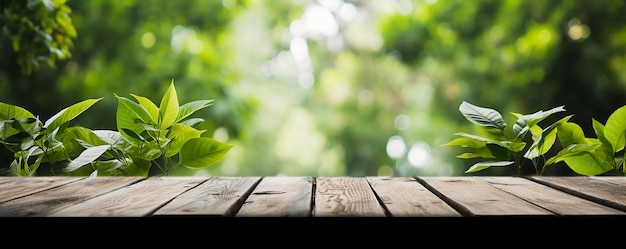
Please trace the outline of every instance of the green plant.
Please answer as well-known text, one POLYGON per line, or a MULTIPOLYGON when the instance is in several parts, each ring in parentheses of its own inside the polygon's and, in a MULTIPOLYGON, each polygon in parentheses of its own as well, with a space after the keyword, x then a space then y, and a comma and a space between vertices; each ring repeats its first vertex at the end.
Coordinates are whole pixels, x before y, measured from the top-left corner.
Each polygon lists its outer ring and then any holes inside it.
POLYGON ((549 159, 546 163, 552 164, 563 161, 575 172, 584 175, 593 175, 608 174, 626 176, 626 168, 624 168, 624 157, 623 153, 626 137, 626 104, 612 113, 607 120, 606 125, 604 125, 595 119, 592 119, 592 126, 597 138, 586 137, 583 131, 579 125, 571 122, 567 122, 558 126, 558 138, 563 148, 553 157, 549 159))
POLYGON ((232 147, 208 137, 200 136, 206 131, 195 128, 205 120, 201 118, 189 118, 193 113, 211 105, 214 100, 201 100, 190 102, 180 106, 173 80, 158 106, 143 96, 132 95, 138 102, 134 102, 127 98, 118 96, 117 122, 118 130, 125 139, 130 142, 131 146, 127 152, 134 162, 147 166, 152 162, 166 175, 170 175, 180 164, 190 168, 200 168, 210 166, 222 158, 232 147), (174 161, 174 156, 178 156, 178 162, 174 161))
POLYGON ((101 99, 91 99, 80 102, 62 110, 44 123, 24 108, 0 102, 0 141, 15 157, 9 168, 8 175, 34 176, 42 163, 49 163, 51 175, 82 175, 99 176, 132 175, 145 176, 149 174, 152 166, 156 165, 164 175, 171 175, 177 167, 181 165, 196 169, 210 166, 220 160, 233 147, 202 135, 206 131, 195 128, 205 120, 191 117, 197 111, 211 105, 214 100, 203 100, 193 101, 180 106, 178 100, 173 80, 158 106, 148 99, 138 95, 132 95, 138 102, 116 95, 118 106, 116 114, 118 130, 93 130, 79 126, 70 126, 69 122, 101 99))
POLYGON ((6 37, 6 41, 0 40, 0 46, 2 46, 4 41, 6 45, 10 45, 15 54, 16 60, 24 74, 31 74, 33 70, 38 70, 43 62, 54 69, 57 60, 65 60, 71 57, 70 49, 74 46, 73 41, 77 36, 77 33, 70 17, 72 11, 70 7, 66 4, 67 0, 4 0, 0 2, 0 27, 3 37, 6 37))
POLYGON ((522 174, 522 167, 525 159, 530 160, 537 175, 542 175, 548 165, 541 162, 546 162, 545 154, 551 149, 557 138, 557 127, 570 119, 572 115, 567 116, 543 128, 538 124, 551 115, 556 113, 565 111, 564 106, 556 107, 546 111, 540 111, 530 114, 523 115, 518 113, 512 113, 517 119, 511 131, 505 130, 508 126, 501 114, 493 109, 477 106, 464 101, 460 105, 459 110, 466 119, 482 128, 483 133, 478 135, 460 132, 454 134, 460 137, 449 142, 444 146, 458 146, 470 150, 456 157, 465 159, 478 158, 487 159, 472 165, 465 173, 477 172, 492 167, 513 167, 513 171, 518 176, 522 174), (528 145, 525 139, 530 131, 532 144, 528 145))
POLYGON ((9 169, 11 175, 26 176, 32 176, 36 175, 37 170, 42 163, 48 163, 52 165, 58 163, 84 160, 83 159, 85 155, 80 155, 76 154, 71 143, 67 143, 71 138, 67 136, 66 131, 69 125, 68 123, 101 99, 88 99, 70 106, 62 110, 44 122, 27 110, 20 107, 0 102, 0 143, 13 154, 15 159, 11 163, 9 169))

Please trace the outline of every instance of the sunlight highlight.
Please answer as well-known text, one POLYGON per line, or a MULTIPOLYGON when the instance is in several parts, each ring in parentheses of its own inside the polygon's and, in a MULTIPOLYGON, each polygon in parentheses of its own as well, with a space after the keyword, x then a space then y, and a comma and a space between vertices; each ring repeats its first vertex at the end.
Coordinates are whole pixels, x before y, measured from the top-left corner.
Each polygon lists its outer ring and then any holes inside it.
POLYGON ((402 158, 405 154, 406 150, 406 145, 403 138, 400 136, 396 136, 389 137, 386 147, 386 151, 389 157, 395 160, 402 158))

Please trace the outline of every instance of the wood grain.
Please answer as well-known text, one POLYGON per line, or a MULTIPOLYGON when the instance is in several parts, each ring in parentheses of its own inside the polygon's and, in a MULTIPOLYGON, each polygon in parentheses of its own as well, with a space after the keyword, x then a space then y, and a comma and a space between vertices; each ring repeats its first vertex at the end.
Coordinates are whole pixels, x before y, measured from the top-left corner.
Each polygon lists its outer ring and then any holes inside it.
POLYGON ((339 217, 346 216, 373 217, 382 217, 386 216, 384 209, 381 206, 369 185, 366 178, 358 177, 318 177, 316 180, 315 205, 314 216, 320 217, 333 216, 339 217))
POLYGON ((443 216, 450 217, 457 217, 462 215, 422 185, 413 177, 366 177, 378 197, 383 203, 389 212, 391 216, 398 217, 439 217, 443 216))
POLYGON ((592 216, 593 221, 605 216, 613 221, 617 216, 626 218, 626 177, 582 176, 553 177, 549 176, 511 177, 506 176, 398 177, 371 176, 365 177, 257 176, 237 177, 154 177, 0 177, 0 216, 5 217, 171 217, 192 217, 193 222, 199 216, 222 217, 433 217, 444 218, 517 216, 525 220, 530 216, 545 217, 569 217, 592 216))
POLYGON ((531 176, 529 179, 558 189, 565 192, 605 205, 624 211, 626 211, 626 188, 624 185, 614 183, 615 179, 609 181, 602 178, 595 177, 579 176, 566 177, 546 176, 541 177, 531 176))
POLYGON ((474 178, 469 176, 462 176, 460 177, 420 177, 420 179, 432 189, 436 190, 444 200, 465 216, 496 216, 543 215, 555 215, 551 212, 492 186, 486 182, 474 178))
POLYGON ((86 201, 57 211, 50 214, 50 216, 65 216, 100 217, 104 216, 109 217, 137 217, 148 216, 180 194, 198 185, 206 180, 206 177, 152 177, 137 183, 97 197, 87 200, 86 201))
POLYGON ((139 177, 88 177, 90 178, 79 179, 58 187, 50 189, 44 192, 38 192, 21 198, 6 202, 0 204, 0 216, 45 216, 54 211, 60 209, 74 205, 83 201, 115 190, 143 179, 139 177))
POLYGON ((0 202, 4 202, 10 200, 33 194, 42 191, 53 188, 75 181, 82 179, 82 177, 11 177, 11 180, 4 178, 8 181, 3 182, 0 186, 0 202))
POLYGON ((245 202, 239 211, 235 216, 242 217, 306 217, 311 216, 312 202, 313 177, 276 177, 264 177, 245 202))
POLYGON ((186 215, 221 216, 233 216, 251 192, 253 187, 260 181, 261 177, 212 177, 198 186, 178 196, 163 207, 155 212, 154 215, 186 215))
POLYGON ((568 194, 550 187, 536 183, 530 180, 518 177, 480 177, 479 179, 484 181, 499 189, 535 204, 552 212, 558 215, 564 216, 573 215, 626 215, 626 212, 598 204, 582 198, 568 194))

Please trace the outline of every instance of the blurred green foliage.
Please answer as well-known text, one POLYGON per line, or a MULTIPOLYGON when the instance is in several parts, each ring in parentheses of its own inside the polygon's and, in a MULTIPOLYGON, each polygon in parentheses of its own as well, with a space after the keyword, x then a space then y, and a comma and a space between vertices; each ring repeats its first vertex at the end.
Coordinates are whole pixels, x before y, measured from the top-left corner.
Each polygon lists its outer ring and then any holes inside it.
MULTIPOLYGON (((84 99, 101 97, 105 98, 77 120, 81 125, 95 129, 115 127, 115 93, 122 96, 135 93, 156 101, 175 77, 180 100, 215 99, 214 105, 200 114, 206 118, 205 128, 219 140, 234 146, 218 167, 197 171, 180 171, 176 174, 252 175, 461 175, 472 163, 454 157, 460 152, 443 146, 458 131, 473 132, 457 109, 463 100, 501 110, 507 122, 515 122, 510 112, 528 113, 561 105, 586 132, 591 133, 591 117, 601 122, 626 101, 626 11, 625 1, 555 1, 489 0, 467 1, 424 0, 368 1, 327 0, 253 1, 175 1, 91 0, 87 1, 30 1, 69 7, 77 36, 72 40, 71 58, 58 62, 56 67, 40 68, 29 75, 22 72, 10 38, 4 32, 0 44, 0 100, 49 117, 63 107, 84 99)), ((546 174, 574 174, 567 167, 554 165, 546 174)), ((0 162, 8 161, 0 154, 0 162)))
POLYGON ((5 0, 0 3, 1 14, 0 12, 0 28, 3 36, 10 38, 0 45, 8 47, 3 50, 3 53, 14 53, 12 62, 17 62, 23 73, 29 74, 41 67, 41 62, 51 67, 55 67, 57 60, 64 60, 71 57, 71 49, 73 45, 73 41, 77 35, 70 16, 71 12, 71 8, 66 4, 66 0, 5 0))

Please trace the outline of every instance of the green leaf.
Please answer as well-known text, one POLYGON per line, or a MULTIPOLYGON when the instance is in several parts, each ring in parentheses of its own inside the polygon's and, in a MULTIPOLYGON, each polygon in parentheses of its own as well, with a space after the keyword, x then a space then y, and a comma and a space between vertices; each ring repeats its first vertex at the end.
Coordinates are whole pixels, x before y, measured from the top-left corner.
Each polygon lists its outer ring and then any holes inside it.
POLYGON ((613 169, 612 164, 608 161, 601 160, 590 153, 585 153, 579 156, 568 157, 564 158, 564 160, 568 167, 578 174, 589 176, 597 175, 602 174, 608 172, 613 169))
POLYGON ((70 172, 75 170, 94 161, 107 151, 111 147, 108 145, 102 145, 100 146, 90 147, 86 149, 76 158, 71 161, 63 170, 63 172, 70 172))
POLYGON ((464 137, 478 141, 488 143, 497 143, 500 141, 492 139, 483 137, 481 136, 470 134, 462 132, 456 132, 455 135, 464 137))
POLYGON ((150 169, 152 165, 152 162, 148 160, 143 160, 139 158, 133 158, 131 155, 131 159, 126 159, 129 161, 126 166, 123 166, 123 167, 119 169, 121 175, 128 176, 148 176, 150 169))
POLYGON ((72 105, 60 111, 49 119, 44 123, 44 128, 47 128, 49 130, 54 130, 73 119, 85 111, 89 108, 94 104, 103 98, 98 98, 96 99, 88 99, 72 105))
POLYGON ((35 116, 32 113, 25 109, 21 107, 8 104, 1 102, 0 103, 0 121, 14 119, 33 118, 34 120, 35 116))
POLYGON ((493 128, 503 131, 507 125, 502 116, 499 112, 493 109, 481 107, 471 104, 465 101, 463 101, 459 108, 460 111, 466 119, 475 124, 486 127, 493 128))
POLYGON ((506 160, 510 158, 510 149, 507 148, 502 146, 499 144, 487 144, 486 147, 490 152, 491 156, 492 154, 494 158, 501 160, 506 160))
POLYGON ((491 159, 495 158, 488 149, 484 148, 486 149, 481 150, 477 150, 472 152, 467 152, 457 156, 457 158, 465 159, 478 158, 487 158, 491 159))
POLYGON ((492 154, 492 150, 491 150, 485 146, 484 146, 480 148, 471 148, 470 151, 457 156, 457 158, 469 159, 470 158, 483 158, 492 159, 497 158, 492 154))
POLYGON ((521 116, 516 113, 512 113, 519 118, 513 126, 513 130, 517 137, 523 137, 524 133, 529 129, 526 127, 531 127, 537 124, 546 118, 555 113, 561 112, 565 111, 564 106, 559 106, 546 111, 541 110, 536 112, 532 114, 524 115, 521 116))
POLYGON ((601 146, 601 144, 572 144, 561 150, 554 156, 546 160, 546 165, 554 164, 565 160, 566 158, 577 157, 582 155, 591 153, 601 146))
POLYGON ((162 153, 160 146, 154 141, 153 141, 143 145, 142 149, 135 155, 141 159, 150 161, 155 160, 160 157, 161 157, 162 153))
POLYGON ((615 154, 612 143, 606 138, 605 133, 605 128, 603 124, 602 124, 598 121, 592 118, 592 126, 596 135, 598 140, 602 143, 603 147, 603 149, 607 150, 606 153, 611 155, 615 154))
MULTIPOLYGON (((558 127, 562 124, 568 121, 573 115, 569 115, 555 122, 549 126, 542 130, 542 131, 531 146, 524 156, 525 158, 532 159, 539 157, 541 155, 543 155, 549 151, 555 143, 557 136, 558 127)), ((533 127, 539 127, 535 124, 533 124, 533 127)))
POLYGON ((103 141, 91 130, 87 128, 81 127, 71 127, 65 130, 66 134, 77 141, 84 147, 90 147, 102 145, 107 145, 107 143, 103 141))
POLYGON ((150 115, 151 119, 151 123, 156 125, 158 123, 159 115, 159 108, 149 99, 139 95, 131 94, 139 103, 140 105, 146 109, 146 110, 150 115))
POLYGON ((445 146, 457 146, 467 148, 478 148, 485 147, 485 143, 484 141, 480 141, 476 139, 465 137, 460 137, 462 138, 457 138, 445 144, 442 145, 445 146))
POLYGON ((626 105, 613 112, 609 117, 605 125, 605 133, 606 139, 612 144, 613 152, 618 152, 624 149, 625 142, 626 122, 626 105))
POLYGON ((110 145, 114 145, 123 144, 124 142, 123 138, 119 132, 118 131, 110 130, 93 130, 92 132, 101 140, 105 142, 110 145))
POLYGON ((189 126, 181 124, 175 123, 170 129, 166 137, 173 141, 166 147, 166 156, 171 157, 178 153, 184 144, 189 140, 193 138, 197 138, 201 136, 201 134, 205 132, 205 130, 198 130, 189 126))
POLYGON ((193 101, 180 106, 178 116, 175 121, 177 123, 191 115, 197 111, 207 107, 211 105, 214 100, 199 100, 197 101, 193 101))
POLYGON ((231 145, 224 144, 214 139, 206 137, 192 138, 184 144, 180 151, 180 162, 185 166, 191 168, 202 168, 212 165, 221 159, 232 147, 231 145))
POLYGON ((131 142, 135 143, 140 142, 137 138, 130 135, 128 131, 132 131, 136 134, 141 134, 145 129, 134 120, 138 119, 145 123, 149 123, 151 119, 150 115, 147 110, 136 102, 132 101, 127 98, 115 95, 118 100, 118 106, 116 114, 117 129, 125 138, 131 142))
POLYGON ((489 162, 480 162, 473 165, 467 170, 466 169, 465 173, 471 173, 483 170, 492 167, 502 167, 510 165, 514 163, 513 161, 491 161, 489 162))
POLYGON ((534 141, 534 142, 527 151, 524 156, 524 157, 529 159, 533 159, 545 154, 552 147, 556 140, 557 136, 557 129, 552 129, 546 132, 542 133, 538 139, 534 141))
POLYGON ((183 124, 192 127, 196 128, 197 126, 203 122, 204 122, 204 119, 200 118, 193 118, 185 120, 178 122, 181 124, 183 124))
POLYGON ((519 141, 498 141, 496 144, 513 152, 518 152, 522 151, 525 148, 526 144, 525 142, 519 141))
POLYGON ((557 136, 563 148, 573 144, 583 144, 588 143, 584 133, 582 129, 578 124, 570 122, 566 122, 557 126, 557 136))
POLYGON ((162 99, 159 108, 160 119, 159 128, 161 129, 165 129, 172 125, 177 119, 179 111, 179 105, 177 95, 174 84, 174 80, 172 80, 170 85, 168 89, 162 99))

